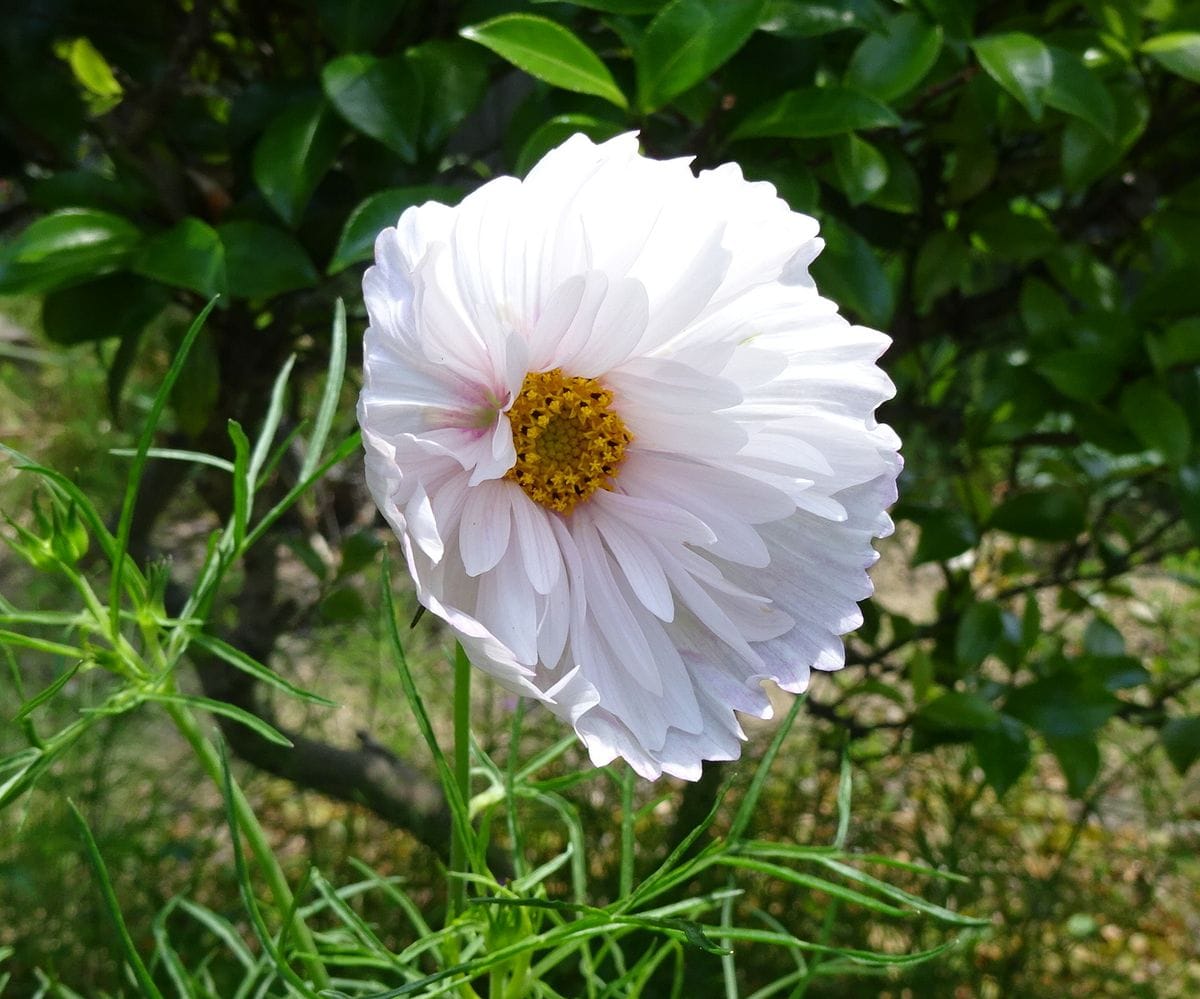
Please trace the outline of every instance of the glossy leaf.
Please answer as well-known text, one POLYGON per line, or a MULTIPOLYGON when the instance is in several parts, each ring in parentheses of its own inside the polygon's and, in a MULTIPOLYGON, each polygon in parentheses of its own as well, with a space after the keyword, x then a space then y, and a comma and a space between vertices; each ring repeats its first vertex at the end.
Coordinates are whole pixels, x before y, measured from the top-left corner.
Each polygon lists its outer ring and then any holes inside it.
POLYGON ((853 131, 897 126, 901 121, 892 110, 870 96, 842 87, 808 87, 788 92, 750 113, 734 131, 731 138, 736 139, 764 137, 795 138, 818 138, 844 134, 853 131))
POLYGON ((647 29, 635 54, 638 82, 638 103, 643 111, 653 111, 706 78, 732 57, 745 43, 762 19, 767 7, 765 0, 671 0, 657 15, 647 29))
POLYGON ((400 216, 407 208, 430 201, 453 205, 461 194, 461 190, 443 186, 424 186, 422 187, 396 188, 381 191, 360 202, 351 213, 343 228, 327 271, 330 275, 335 274, 354 264, 371 258, 376 239, 385 228, 395 226, 400 216))
POLYGON ((989 75, 1024 106, 1035 120, 1040 120, 1047 91, 1053 78, 1053 64, 1049 48, 1037 38, 1022 32, 1011 32, 978 38, 971 44, 980 63, 989 75))
POLYGON ((141 236, 139 230, 125 218, 108 212, 91 209, 67 208, 36 219, 15 240, 0 248, 0 293, 38 294, 63 285, 98 276, 124 266, 141 236))
POLYGON ((902 13, 887 19, 884 32, 870 35, 861 42, 851 57, 845 78, 846 85, 886 102, 892 101, 913 89, 933 67, 941 50, 942 32, 940 27, 929 23, 915 13, 902 13))
POLYGON ((921 205, 922 194, 920 181, 911 161, 902 148, 898 148, 889 144, 881 149, 887 170, 887 179, 882 188, 868 200, 873 206, 901 214, 915 214, 921 205))
POLYGON ((422 102, 422 82, 404 55, 381 58, 360 54, 341 56, 327 64, 322 71, 322 83, 325 94, 341 116, 358 130, 382 143, 410 163, 416 159, 420 132, 420 110, 422 102))
POLYGON ((834 145, 834 161, 841 187, 851 205, 857 205, 869 199, 883 188, 888 178, 888 164, 881 152, 875 146, 853 134, 836 138, 834 145))
POLYGON ((1117 124, 1116 106, 1111 96, 1100 80, 1076 54, 1051 46, 1052 77, 1045 94, 1045 104, 1088 122, 1109 141, 1114 140, 1117 124))
POLYGON ((826 241, 825 249, 812 266, 814 276, 825 294, 833 298, 872 325, 885 327, 895 306, 894 291, 890 280, 869 243, 858 233, 831 220, 827 220, 822 226, 822 235, 826 241))
POLYGON ((175 287, 185 288, 197 292, 206 299, 225 291, 226 281, 224 249, 217 233, 213 228, 197 218, 189 217, 162 233, 150 237, 143 243, 133 261, 132 269, 137 273, 175 287))
POLYGON ((1149 121, 1149 105, 1144 93, 1126 86, 1116 86, 1106 90, 1115 104, 1115 140, 1111 140, 1093 125, 1081 118, 1074 118, 1068 124, 1063 134, 1061 160, 1064 179, 1071 188, 1081 188, 1091 183, 1116 165, 1127 150, 1141 137, 1149 121))
POLYGON ((885 22, 875 5, 866 0, 828 0, 824 2, 805 0, 774 0, 767 8, 760 26, 761 30, 787 38, 803 39, 823 36, 846 30, 881 30, 885 22))
POLYGON ((341 142, 342 130, 327 102, 320 96, 298 102, 284 111, 271 122, 256 146, 253 158, 253 174, 257 186, 282 219, 293 227, 297 224, 317 185, 333 163, 341 142))
POLYGON ((1142 44, 1142 51, 1172 72, 1194 83, 1200 83, 1200 31, 1177 31, 1157 36, 1142 44))
POLYGON ((610 72, 596 54, 568 29, 543 17, 525 14, 506 14, 481 24, 465 28, 460 32, 463 37, 485 46, 525 72, 554 86, 575 92, 599 96, 622 108, 627 107, 628 102, 614 81, 610 72))
POLYGON ((439 148, 466 116, 474 110, 483 97, 489 81, 488 56, 479 48, 461 41, 437 39, 427 42, 408 51, 405 56, 420 82, 421 99, 418 132, 420 147, 427 151, 439 148))
POLYGON ((275 227, 250 221, 224 223, 217 231, 224 246, 229 294, 239 297, 262 299, 315 284, 319 275, 304 250, 289 233, 275 227))

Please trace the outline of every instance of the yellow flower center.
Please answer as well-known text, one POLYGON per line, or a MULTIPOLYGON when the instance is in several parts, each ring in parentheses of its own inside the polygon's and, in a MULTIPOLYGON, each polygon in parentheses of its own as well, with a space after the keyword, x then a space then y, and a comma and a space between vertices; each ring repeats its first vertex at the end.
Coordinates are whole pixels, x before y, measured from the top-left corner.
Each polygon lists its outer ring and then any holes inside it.
POLYGON ((535 502, 561 513, 570 513, 578 503, 589 498, 598 488, 610 489, 632 437, 618 415, 610 410, 613 395, 593 378, 565 376, 561 369, 527 373, 520 392, 508 412, 517 460, 505 477, 515 481, 535 502))

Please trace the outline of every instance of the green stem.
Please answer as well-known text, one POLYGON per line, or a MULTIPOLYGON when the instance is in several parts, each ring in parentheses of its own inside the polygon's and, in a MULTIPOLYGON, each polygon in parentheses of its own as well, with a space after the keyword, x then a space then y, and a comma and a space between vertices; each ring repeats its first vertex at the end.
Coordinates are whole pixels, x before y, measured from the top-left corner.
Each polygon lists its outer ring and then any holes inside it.
MULTIPOLYGON (((331 983, 327 972, 318 954, 313 937, 296 908, 295 902, 281 867, 253 810, 239 787, 233 783, 232 794, 238 823, 265 877, 280 913, 292 913, 291 933, 311 981, 319 989, 328 989, 331 983)), ((185 706, 172 702, 163 702, 164 707, 193 749, 209 777, 220 787, 223 783, 220 755, 214 745, 203 732, 191 711, 185 706)))
MULTIPOLYGON (((470 804, 470 697, 471 665, 461 643, 456 643, 454 670, 453 716, 454 720, 454 778, 463 802, 470 804)), ((465 873, 467 866, 467 845, 462 831, 455 827, 451 840, 450 873, 465 873)), ((466 883, 463 879, 451 877, 449 888, 449 922, 466 910, 466 883)))
POLYGON ((619 898, 625 899, 632 893, 634 869, 634 810, 633 805, 634 777, 633 770, 626 765, 623 769, 621 780, 622 801, 621 824, 621 850, 619 880, 619 898))

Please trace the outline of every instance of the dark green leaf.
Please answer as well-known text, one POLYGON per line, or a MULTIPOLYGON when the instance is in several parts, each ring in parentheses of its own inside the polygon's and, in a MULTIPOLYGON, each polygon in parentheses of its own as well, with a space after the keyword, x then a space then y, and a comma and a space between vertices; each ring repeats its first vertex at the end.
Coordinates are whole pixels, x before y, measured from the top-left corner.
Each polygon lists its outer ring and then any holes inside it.
POLYGON ((1144 93, 1125 86, 1116 86, 1109 92, 1116 109, 1116 140, 1112 141, 1093 125, 1079 118, 1073 118, 1064 130, 1062 144, 1062 167, 1065 180, 1072 188, 1082 188, 1094 181, 1116 165, 1127 150, 1134 144, 1144 131, 1149 119, 1149 105, 1144 93))
POLYGON ((845 307, 855 312, 870 324, 880 327, 887 325, 895 305, 894 292, 891 282, 868 242, 857 233, 829 219, 823 225, 822 234, 826 241, 824 252, 813 264, 813 275, 824 293, 845 307))
POLYGON ((1117 123, 1116 107, 1111 96, 1095 74, 1075 54, 1056 47, 1050 47, 1052 66, 1052 78, 1045 95, 1045 104, 1082 119, 1093 126, 1109 141, 1114 140, 1117 123))
POLYGON ((997 795, 1002 795, 1017 781, 1027 768, 1032 756, 1029 738, 1023 726, 1015 719, 1005 715, 1000 717, 1000 725, 994 728, 977 731, 972 739, 976 754, 988 784, 994 789, 997 795))
POLYGON ((562 143, 573 134, 581 133, 598 142, 612 137, 625 131, 625 126, 619 123, 582 114, 566 114, 553 117, 543 123, 527 138, 518 155, 515 171, 518 176, 523 176, 548 152, 562 143))
POLYGON ((940 231, 929 237, 919 251, 915 265, 913 279, 914 292, 918 314, 927 314, 939 298, 957 289, 966 278, 970 259, 968 246, 958 233, 951 231, 940 231))
POLYGON ((137 228, 126 219, 108 212, 93 209, 67 208, 34 220, 14 241, 0 248, 0 293, 38 294, 76 281, 93 278, 122 267, 141 237, 137 228))
POLYGON ((327 271, 331 276, 354 264, 371 258, 375 241, 383 229, 396 225, 399 218, 407 208, 430 201, 454 204, 462 194, 462 190, 451 187, 430 186, 426 187, 395 188, 382 191, 369 197, 355 207, 346 221, 327 271))
POLYGON ((1059 236, 1045 219, 1034 215, 1020 213, 1006 207, 989 212, 978 219, 973 229, 976 236, 983 241, 989 251, 1002 259, 1025 263, 1043 257, 1059 246, 1059 236))
POLYGON ((1188 716, 1170 719, 1160 731, 1160 740, 1173 766, 1182 776, 1200 757, 1200 716, 1188 716))
POLYGON ((1083 639, 1084 650, 1091 656, 1106 657, 1121 657, 1125 655, 1126 648, 1124 638, 1119 630, 1109 622, 1100 617, 1095 617, 1085 628, 1083 639))
POLYGON ((978 667, 986 657, 994 652, 1003 635, 1003 618, 1000 605, 990 602, 976 602, 969 607, 960 620, 956 634, 955 647, 956 660, 961 666, 973 669, 978 667))
POLYGON ((869 199, 885 186, 888 176, 887 161, 877 148, 854 134, 836 137, 834 144, 834 160, 840 184, 849 202, 856 206, 869 199))
POLYGON ((44 299, 42 305, 42 324, 47 337, 55 343, 66 345, 107 338, 136 336, 167 304, 170 295, 162 287, 129 274, 114 274, 51 292, 44 299))
POLYGON ((1099 773, 1100 759, 1099 749, 1094 737, 1085 735, 1069 737, 1059 737, 1047 736, 1046 743, 1057 759, 1067 781, 1068 793, 1075 798, 1082 797, 1099 773))
POLYGON ((992 705, 975 694, 955 692, 948 692, 922 707, 915 716, 919 722, 937 728, 950 731, 967 730, 988 730, 998 728, 1001 723, 1001 716, 992 705))
POLYGON ((1120 414, 1140 442, 1148 449, 1158 452, 1169 465, 1180 466, 1187 460, 1191 450, 1191 429, 1185 411, 1160 384, 1148 379, 1144 379, 1128 387, 1121 393, 1120 414))
POLYGON ((1048 737, 1068 739, 1089 736, 1112 716, 1121 704, 1097 677, 1065 670, 1015 689, 1008 695, 1004 711, 1018 718, 1048 737))
POLYGON ((1017 535, 1045 540, 1072 541, 1085 527, 1085 503, 1079 493, 1064 484, 1019 493, 1004 502, 994 512, 991 519, 991 527, 1017 535))
POLYGON ((382 0, 316 0, 317 12, 324 32, 342 52, 368 51, 378 46, 403 5, 382 0))
POLYGON ((951 154, 951 170, 946 191, 947 199, 956 204, 970 200, 988 189, 995 177, 998 162, 994 144, 989 141, 972 140, 954 148, 951 154))
POLYGON ((861 42, 851 57, 845 79, 847 86, 871 95, 882 101, 892 101, 913 89, 933 67, 941 50, 942 28, 930 24, 918 15, 911 13, 901 13, 886 20, 884 33, 870 35, 861 42))
POLYGON ((1181 320, 1171 325, 1159 335, 1153 335, 1148 339, 1147 348, 1155 367, 1161 372, 1179 366, 1193 365, 1200 362, 1200 316, 1193 316, 1181 320))
POLYGON ((1111 357, 1092 348, 1068 348, 1043 356, 1035 363, 1035 370, 1054 386, 1062 395, 1074 400, 1088 402, 1098 401, 1106 396, 1115 384, 1119 374, 1118 366, 1111 357))
POLYGON ((313 97, 296 103, 272 120, 256 146, 253 158, 253 173, 256 184, 284 221, 293 226, 297 224, 317 185, 335 160, 342 137, 342 129, 327 103, 322 97, 313 97))
POLYGON ((936 509, 912 518, 919 524, 921 531, 917 547, 912 560, 914 566, 936 561, 946 561, 973 548, 979 541, 978 531, 973 521, 962 510, 948 509, 936 509))
POLYGON ((671 0, 650 23, 635 54, 638 82, 638 103, 643 111, 653 111, 706 78, 733 56, 743 45, 762 19, 767 7, 765 0, 671 0))
POLYGON ((481 24, 465 28, 460 32, 462 36, 485 46, 525 72, 554 86, 575 92, 599 96, 622 108, 627 107, 628 102, 614 81, 609 70, 594 52, 569 30, 548 19, 528 14, 506 14, 481 24))
POLYGON ((256 222, 241 221, 223 224, 217 230, 224 247, 229 293, 238 297, 262 299, 315 284, 318 278, 316 270, 302 248, 290 234, 277 228, 256 222))
POLYGON ((1157 36, 1142 44, 1142 50, 1172 72, 1194 83, 1200 83, 1200 31, 1177 31, 1157 36))
POLYGON ((901 122, 893 111, 870 96, 842 87, 808 87, 788 92, 750 113, 733 132, 732 139, 768 137, 795 138, 813 138, 833 136, 859 130, 897 126, 901 122))
POLYGON ((887 179, 884 185, 869 201, 873 206, 901 214, 916 214, 921 204, 921 185, 914 167, 902 148, 887 144, 882 150, 887 170, 887 179))
POLYGON ((475 109, 485 93, 489 79, 487 54, 476 46, 459 41, 437 39, 408 50, 406 57, 420 81, 421 105, 418 131, 421 148, 425 150, 437 150, 467 115, 475 109))
POLYGON ((973 21, 975 12, 976 0, 920 0, 922 6, 934 21, 941 25, 950 37, 958 39, 969 39, 973 32, 973 21))
POLYGON ((226 290, 226 279, 224 250, 217 232, 210 226, 197 218, 188 217, 167 231, 148 238, 141 246, 132 263, 132 269, 138 273, 166 284, 195 291, 207 299, 226 290))
POLYGON ((1072 319, 1072 314, 1062 294, 1042 279, 1035 277, 1027 277, 1022 285, 1019 302, 1019 307, 1022 321, 1027 331, 1033 334, 1040 334, 1065 328, 1072 319))
POLYGON ((322 72, 322 84, 327 97, 344 119, 360 131, 387 146, 408 162, 416 161, 420 129, 420 111, 422 104, 422 82, 408 59, 402 55, 382 58, 361 54, 340 56, 326 65, 322 72))
POLYGON ((974 39, 972 46, 980 63, 989 75, 1024 106, 1035 120, 1040 119, 1047 91, 1053 76, 1053 64, 1048 47, 1035 37, 1021 32, 1010 32, 974 39))

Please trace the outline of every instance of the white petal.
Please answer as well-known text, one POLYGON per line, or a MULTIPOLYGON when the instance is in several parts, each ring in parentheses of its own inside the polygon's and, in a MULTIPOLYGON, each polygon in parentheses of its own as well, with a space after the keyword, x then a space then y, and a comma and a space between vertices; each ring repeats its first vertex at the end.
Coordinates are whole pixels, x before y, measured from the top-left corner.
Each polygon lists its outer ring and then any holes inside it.
POLYGON ((563 571, 560 550, 549 522, 550 514, 531 500, 518 486, 512 485, 507 491, 511 503, 518 544, 521 552, 526 574, 535 591, 542 595, 550 593, 558 582, 563 571))
POLYGON ((505 483, 491 482, 471 487, 467 493, 460 523, 459 539, 464 569, 469 576, 479 576, 494 567, 508 550, 511 524, 510 507, 505 483))

